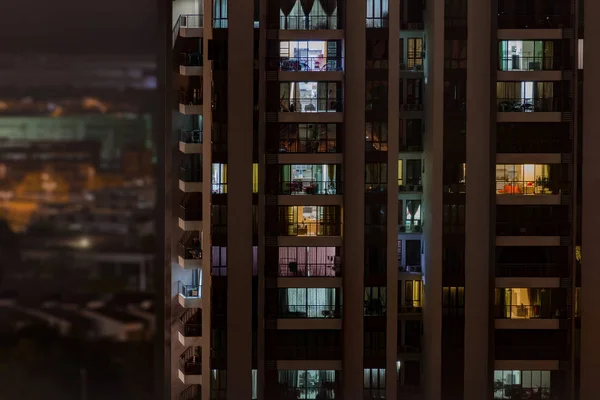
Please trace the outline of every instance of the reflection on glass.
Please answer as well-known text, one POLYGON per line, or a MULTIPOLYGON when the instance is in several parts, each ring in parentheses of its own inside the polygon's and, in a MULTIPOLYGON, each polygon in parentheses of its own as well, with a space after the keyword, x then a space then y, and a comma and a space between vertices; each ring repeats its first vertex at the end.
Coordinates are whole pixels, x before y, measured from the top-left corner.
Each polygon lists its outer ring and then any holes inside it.
POLYGON ((550 165, 544 164, 518 164, 514 165, 506 164, 498 164, 496 167, 496 194, 503 194, 537 195, 546 194, 554 194, 550 181, 551 169, 550 165))
POLYGON ((280 194, 314 194, 324 195, 331 194, 338 194, 337 175, 337 165, 283 165, 281 168, 281 175, 280 179, 281 183, 280 194))
POLYGON ((278 382, 283 392, 281 398, 306 399, 335 399, 335 394, 336 374, 334 370, 280 370, 278 373, 278 382))
POLYGON ((551 398, 551 371, 529 370, 494 370, 494 400, 531 399, 541 399, 545 400, 551 398))

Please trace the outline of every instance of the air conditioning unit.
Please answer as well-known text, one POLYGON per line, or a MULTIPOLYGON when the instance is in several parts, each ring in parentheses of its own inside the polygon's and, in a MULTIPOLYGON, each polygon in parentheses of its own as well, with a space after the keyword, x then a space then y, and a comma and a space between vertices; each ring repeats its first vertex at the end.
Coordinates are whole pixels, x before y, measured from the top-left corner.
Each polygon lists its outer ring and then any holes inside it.
POLYGON ((416 65, 415 68, 415 70, 420 71, 424 70, 423 69, 423 66, 421 65, 416 65))
POLYGON ((420 226, 415 226, 414 229, 415 232, 420 232, 422 231, 422 227, 420 226))
POLYGON ((404 233, 406 231, 406 227, 404 225, 400 225, 399 228, 399 232, 404 233))

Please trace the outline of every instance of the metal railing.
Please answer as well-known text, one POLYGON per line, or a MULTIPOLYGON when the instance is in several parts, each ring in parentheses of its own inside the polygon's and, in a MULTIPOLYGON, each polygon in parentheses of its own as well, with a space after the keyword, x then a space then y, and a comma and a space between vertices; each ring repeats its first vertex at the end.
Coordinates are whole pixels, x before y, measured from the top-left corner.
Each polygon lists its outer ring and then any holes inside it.
POLYGON ((421 220, 418 220, 414 219, 416 220, 405 221, 401 224, 399 226, 399 232, 402 233, 421 233, 423 230, 423 224, 421 220))
POLYGON ((299 265, 293 262, 281 263, 280 261, 278 276, 281 277, 341 277, 341 269, 331 264, 321 264, 299 265))
POLYGON ((187 309, 184 313, 179 319, 179 320, 183 327, 183 335, 187 337, 201 337, 202 335, 201 314, 199 310, 195 309, 187 309))
POLYGON ((211 186, 211 193, 214 194, 227 194, 227 183, 212 183, 211 186))
POLYGON ((530 56, 510 56, 499 59, 498 71, 528 71, 561 70, 562 59, 560 57, 530 56))
POLYGON ((280 184, 280 195, 332 195, 341 194, 342 185, 338 185, 336 181, 304 181, 294 180, 296 181, 282 182, 280 184))
POLYGON ((341 359, 341 349, 339 346, 299 345, 282 345, 276 347, 277 359, 282 360, 337 360, 341 359))
POLYGON ((569 109, 568 103, 561 98, 497 98, 497 110, 500 112, 561 112, 568 111, 569 109))
POLYGON ((386 193, 388 188, 388 184, 386 183, 378 183, 372 182, 374 183, 365 183, 365 185, 364 189, 366 193, 386 193))
MULTIPOLYGON (((538 264, 532 263, 497 263, 496 270, 497 276, 506 277, 560 277, 563 273, 559 265, 550 263, 542 263, 538 264)), ((567 272, 566 267, 563 271, 567 272)))
POLYGON ((498 29, 553 29, 568 28, 570 25, 570 13, 566 9, 564 15, 555 15, 532 12, 530 15, 498 15, 498 29))
POLYGON ((201 400, 201 385, 191 385, 180 393, 179 398, 179 400, 201 400))
POLYGON ((337 13, 331 16, 323 15, 308 15, 310 16, 299 15, 281 16, 279 30, 308 30, 331 29, 338 29, 338 20, 337 13))
POLYGON ((190 131, 181 129, 180 131, 179 129, 179 141, 184 143, 191 144, 202 144, 203 142, 203 135, 201 130, 192 130, 190 131))
POLYGON ((560 194, 560 191, 557 186, 547 179, 542 179, 538 180, 523 180, 517 181, 513 180, 507 181, 496 180, 496 194, 521 195, 549 195, 560 194))
POLYGON ((202 182, 202 168, 200 167, 181 166, 179 170, 179 179, 185 182, 202 182))
POLYGON ((200 285, 187 285, 180 281, 178 281, 178 293, 185 297, 192 298, 202 298, 202 286, 200 285))
POLYGON ((180 15, 181 25, 180 23, 181 28, 202 28, 203 26, 203 15, 199 14, 182 14, 184 15, 180 15))
POLYGON ((180 368, 183 373, 187 375, 202 375, 202 368, 201 355, 199 351, 197 355, 193 353, 194 348, 190 348, 181 355, 179 360, 180 368))
POLYGON ((331 400, 336 398, 335 393, 335 389, 322 387, 287 387, 278 389, 279 397, 277 398, 284 399, 316 399, 331 400))
POLYGON ((179 103, 186 105, 202 105, 202 90, 196 89, 191 90, 193 91, 189 91, 181 90, 179 92, 179 103))
POLYGON ((333 97, 315 97, 313 98, 301 98, 283 99, 281 100, 280 109, 281 112, 343 112, 343 103, 341 99, 337 99, 333 97))
POLYGON ((201 53, 199 52, 183 52, 181 53, 180 54, 180 65, 187 66, 202 66, 203 64, 203 58, 201 53))
POLYGON ((338 222, 333 222, 329 223, 310 221, 308 222, 280 222, 280 236, 339 236, 341 233, 341 224, 338 222))
POLYGON ((495 306, 496 318, 503 319, 545 319, 560 318, 565 313, 559 308, 553 307, 550 305, 499 305, 495 306))
POLYGON ((560 139, 532 139, 524 137, 520 137, 512 140, 508 140, 503 138, 499 138, 496 143, 496 151, 499 153, 566 153, 570 152, 571 144, 568 140, 560 139))
POLYGON ((401 272, 410 273, 422 273, 422 266, 418 265, 412 265, 404 266, 400 265, 399 267, 399 271, 401 272))
POLYGON ((279 308, 278 318, 293 319, 297 318, 302 319, 341 318, 341 305, 286 305, 279 308))
POLYGON ((559 399, 556 397, 552 397, 552 392, 551 388, 536 387, 534 388, 524 388, 520 385, 503 384, 501 381, 497 381, 498 385, 494 384, 494 399, 504 399, 517 400, 526 399, 555 400, 559 399))
POLYGON ((280 139, 279 152, 282 153, 335 153, 339 152, 337 145, 337 141, 333 139, 280 139))
POLYGON ((552 222, 540 221, 536 222, 522 221, 510 221, 512 222, 496 221, 496 235, 501 236, 568 236, 570 233, 570 227, 568 223, 552 222))
POLYGON ((278 70, 284 72, 305 72, 328 71, 343 71, 342 57, 280 57, 266 59, 270 70, 278 70))

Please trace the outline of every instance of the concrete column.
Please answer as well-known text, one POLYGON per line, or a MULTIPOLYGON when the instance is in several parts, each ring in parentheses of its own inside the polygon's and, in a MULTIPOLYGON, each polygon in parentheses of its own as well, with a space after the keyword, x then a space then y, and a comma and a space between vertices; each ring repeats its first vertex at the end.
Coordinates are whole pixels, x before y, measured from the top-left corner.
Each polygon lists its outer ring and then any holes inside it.
POLYGON ((386 399, 397 399, 397 379, 396 370, 397 354, 398 304, 398 265, 397 258, 398 224, 398 175, 399 135, 400 123, 398 115, 399 109, 399 81, 400 51, 399 47, 400 35, 400 2, 392 0, 389 4, 389 32, 388 45, 389 65, 388 88, 388 158, 387 241, 387 297, 386 360, 386 399))
POLYGON ((489 320, 491 273, 490 246, 491 228, 490 213, 492 209, 491 186, 491 165, 496 163, 491 157, 490 137, 492 133, 490 101, 491 95, 490 73, 491 26, 492 11, 490 1, 468 1, 468 26, 469 32, 467 44, 468 61, 467 96, 467 124, 466 157, 467 170, 465 223, 466 227, 465 246, 466 250, 465 265, 465 325, 464 348, 465 365, 464 374, 464 399, 482 399, 491 397, 491 365, 489 346, 490 327, 489 320))
POLYGON ((212 37, 212 15, 213 1, 203 1, 203 74, 202 78, 203 90, 203 108, 202 129, 203 133, 202 156, 202 218, 202 251, 203 255, 202 268, 202 296, 203 300, 202 309, 202 370, 203 382, 201 390, 203 399, 210 398, 210 374, 211 370, 210 365, 211 334, 212 330, 211 319, 212 312, 211 308, 212 288, 211 263, 212 252, 211 221, 211 198, 212 130, 212 63, 208 57, 208 44, 212 37))
POLYGON ((253 14, 254 2, 246 0, 229 0, 228 49, 228 182, 227 208, 228 218, 227 224, 228 270, 227 326, 227 399, 251 399, 252 380, 251 376, 252 362, 252 188, 253 109, 254 49, 253 14))
POLYGON ((600 89, 600 76, 597 72, 600 68, 600 47, 600 25, 597 20, 600 15, 600 4, 592 0, 585 0, 584 5, 585 43, 584 70, 589 72, 585 77, 583 89, 583 126, 582 209, 582 257, 581 280, 581 308, 582 312, 580 354, 581 359, 580 370, 580 400, 587 400, 596 399, 598 390, 598 377, 597 372, 600 368, 600 343, 598 339, 600 335, 600 308, 598 304, 597 290, 600 284, 600 252, 596 239, 598 227, 600 223, 600 216, 597 211, 597 200, 600 195, 600 160, 597 155, 597 150, 600 146, 600 138, 597 133, 598 118, 597 111, 594 106, 597 102, 596 88, 600 89))
MULTIPOLYGON (((266 378, 265 349, 265 269, 265 192, 266 172, 265 157, 263 156, 266 152, 265 139, 266 141, 266 120, 264 112, 259 112, 258 171, 259 176, 258 195, 258 289, 257 316, 258 320, 257 335, 257 396, 259 400, 265 400, 265 394, 266 378)), ((267 84, 266 79, 265 66, 267 50, 267 0, 259 0, 259 42, 259 95, 259 110, 266 110, 266 90, 267 84)))
POLYGON ((345 52, 344 123, 344 207, 343 211, 344 223, 343 229, 344 239, 343 293, 343 392, 344 398, 352 399, 362 396, 363 388, 364 282, 364 220, 365 130, 365 67, 366 45, 366 8, 364 0, 346 0, 346 12, 344 26, 350 28, 345 30, 345 52))
POLYGON ((426 31, 425 35, 427 50, 424 71, 425 77, 426 131, 424 141, 424 171, 423 175, 424 191, 424 214, 427 224, 424 229, 424 258, 423 277, 424 291, 423 312, 424 334, 423 368, 425 379, 425 400, 441 400, 441 343, 442 313, 441 307, 442 279, 442 251, 443 169, 444 95, 443 91, 444 71, 444 0, 433 0, 428 3, 426 18, 426 31))

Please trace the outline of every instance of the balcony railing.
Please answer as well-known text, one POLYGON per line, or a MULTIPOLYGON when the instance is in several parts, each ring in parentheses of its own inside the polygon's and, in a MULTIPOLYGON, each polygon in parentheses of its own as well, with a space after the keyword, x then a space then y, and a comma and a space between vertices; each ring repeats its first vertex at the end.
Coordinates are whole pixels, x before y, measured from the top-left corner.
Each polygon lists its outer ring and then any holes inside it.
POLYGON ((399 270, 400 272, 411 273, 422 273, 422 266, 418 265, 410 265, 406 266, 399 266, 399 270))
POLYGON ((514 57, 504 57, 499 60, 499 65, 498 69, 501 71, 538 71, 557 70, 561 70, 562 59, 558 57, 541 57, 529 56, 521 57, 518 56, 514 57))
POLYGON ((514 180, 508 181, 496 181, 496 194, 505 194, 512 195, 510 194, 523 195, 547 195, 560 194, 560 191, 557 186, 547 179, 542 179, 525 181, 527 180, 518 181, 514 180))
POLYGON ((179 217, 186 221, 202 221, 202 195, 199 193, 185 193, 180 203, 179 212, 179 217))
POLYGON ((202 144, 203 142, 203 138, 202 131, 200 130, 180 130, 179 133, 179 141, 184 143, 191 144, 202 144))
POLYGON ((388 184, 386 183, 379 183, 374 182, 370 183, 365 183, 365 187, 364 189, 366 193, 386 193, 388 188, 388 184))
POLYGON ((404 306, 400 306, 398 307, 399 313, 421 313, 422 311, 422 302, 419 300, 405 300, 405 304, 404 306))
POLYGON ((184 52, 180 53, 180 65, 192 67, 193 66, 202 66, 203 64, 203 58, 201 53, 199 52, 184 52))
POLYGON ((494 395, 493 400, 499 400, 512 399, 516 400, 529 399, 552 400, 558 400, 557 396, 553 397, 551 388, 544 388, 540 387, 530 388, 524 388, 520 385, 503 384, 500 380, 496 382, 503 387, 496 388, 496 383, 495 386, 494 395))
POLYGON ((333 139, 280 139, 279 152, 282 153, 334 153, 340 152, 337 146, 337 141, 333 139))
POLYGON ((202 335, 201 314, 199 310, 195 309, 187 309, 181 317, 180 316, 179 322, 182 324, 184 336, 189 337, 201 337, 202 335))
POLYGON ((341 318, 341 305, 286 305, 279 308, 278 318, 287 319, 311 319, 334 318, 341 318))
POLYGON ((330 264, 322 264, 298 265, 292 261, 288 263, 280 263, 278 276, 281 277, 341 277, 341 270, 340 268, 330 264))
POLYGON ((201 351, 194 351, 194 348, 191 347, 183 353, 180 357, 179 361, 181 370, 184 374, 189 375, 202 375, 201 351))
POLYGON ((179 400, 201 400, 201 385, 191 385, 183 391, 181 392, 179 396, 179 400))
POLYGON ((289 387, 279 389, 279 395, 278 399, 292 400, 301 399, 315 399, 332 400, 336 398, 335 393, 335 389, 322 387, 303 387, 301 388, 289 387))
POLYGON ((311 222, 281 222, 279 231, 281 236, 339 236, 341 233, 341 227, 339 223, 330 223, 310 221, 311 222))
POLYGON ((403 223, 399 225, 399 232, 402 233, 421 233, 423 230, 423 225, 421 220, 413 220, 409 221, 406 221, 403 223))
MULTIPOLYGON (((291 15, 286 17, 281 15, 280 20, 280 25, 279 29, 284 30, 309 30, 332 29, 338 29, 338 19, 337 15, 333 15, 329 16, 325 15, 309 15, 308 17, 304 15, 291 15)), ((335 10, 337 1, 333 0, 322 1, 329 4, 328 6, 335 10)))
POLYGON ((494 317, 501 319, 545 319, 560 318, 565 314, 564 310, 546 305, 504 305, 504 306, 495 306, 496 316, 494 317))
POLYGON ((496 272, 498 276, 505 277, 560 277, 562 274, 560 266, 558 264, 544 263, 537 264, 533 263, 497 263, 496 272))
POLYGON ((503 138, 499 138, 496 143, 496 148, 498 153, 566 153, 570 152, 571 144, 568 140, 552 139, 531 139, 523 137, 519 137, 512 140, 508 140, 503 138))
POLYGON ((570 226, 566 223, 562 224, 557 222, 550 222, 540 221, 535 223, 531 222, 504 222, 496 221, 496 235, 501 236, 568 236, 570 233, 570 226))
POLYGON ((316 97, 314 98, 302 98, 282 99, 280 111, 283 112, 343 112, 343 102, 339 99, 328 97, 316 97))
POLYGON ((202 105, 202 93, 201 89, 194 89, 191 91, 180 90, 179 95, 179 103, 186 105, 202 105))
POLYGON ((200 167, 181 166, 179 172, 179 179, 185 182, 202 182, 202 168, 200 167))
POLYGON ((178 283, 178 293, 185 297, 190 298, 202 298, 202 286, 200 285, 189 285, 183 284, 180 280, 178 283))
POLYGON ((341 194, 342 185, 334 181, 293 181, 289 182, 281 182, 280 191, 280 195, 332 195, 341 194))
POLYGON ((199 28, 203 27, 203 15, 199 14, 185 14, 180 16, 180 24, 181 28, 199 28))
POLYGON ((199 236, 199 232, 195 231, 188 231, 183 235, 178 244, 178 255, 184 259, 202 259, 202 246, 201 241, 199 236))
POLYGON ((284 72, 306 72, 329 71, 343 71, 342 57, 279 57, 277 58, 269 58, 267 61, 269 66, 268 70, 278 70, 284 72))
POLYGON ((570 110, 569 104, 561 98, 498 98, 497 100, 498 112, 562 112, 570 110))
POLYGON ((337 360, 341 359, 341 349, 339 346, 299 345, 286 346, 276 346, 277 359, 282 360, 337 360))
POLYGON ((566 9, 564 15, 554 15, 539 13, 532 13, 529 15, 498 15, 498 29, 555 29, 568 28, 570 25, 570 13, 566 9))

